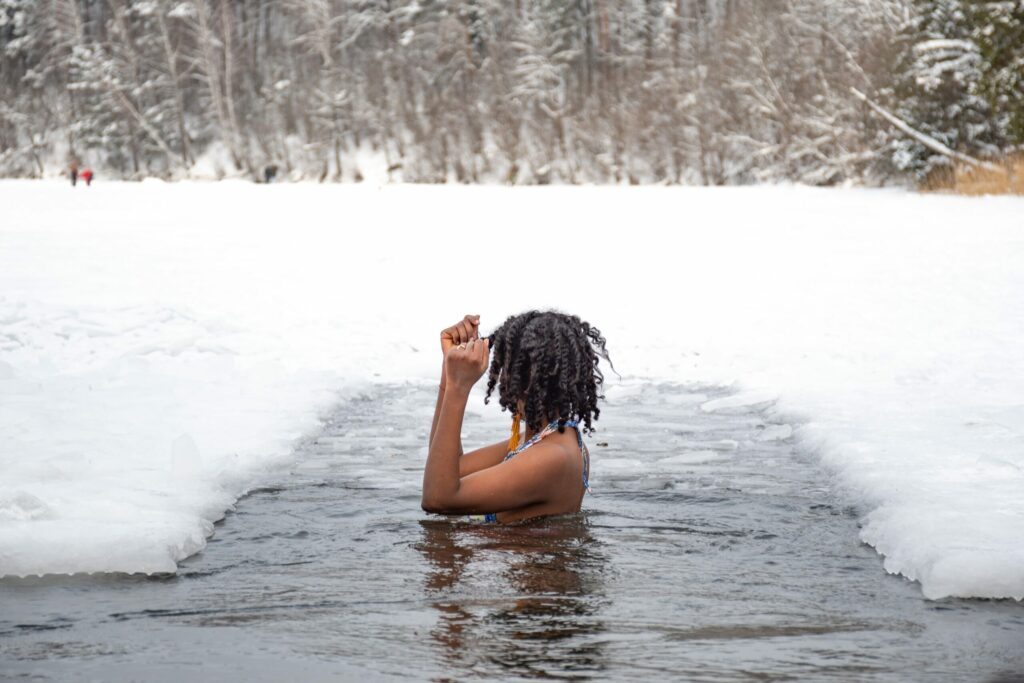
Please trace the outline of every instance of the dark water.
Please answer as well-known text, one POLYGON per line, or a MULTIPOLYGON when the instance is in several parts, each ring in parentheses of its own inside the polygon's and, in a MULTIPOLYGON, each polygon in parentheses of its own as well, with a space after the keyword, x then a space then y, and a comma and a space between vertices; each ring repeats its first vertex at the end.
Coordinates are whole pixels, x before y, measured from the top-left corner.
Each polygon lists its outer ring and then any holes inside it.
MULTIPOLYGON (((721 394, 648 383, 620 392, 607 407, 592 443, 594 492, 581 515, 510 527, 486 527, 429 518, 419 511, 419 484, 434 390, 414 386, 382 387, 338 407, 321 435, 303 446, 296 465, 278 488, 260 489, 238 503, 203 553, 184 562, 177 577, 82 577, 0 581, 0 677, 21 680, 119 680, 536 679, 973 681, 1016 680, 1024 673, 1024 604, 963 600, 924 601, 916 584, 885 574, 877 554, 857 542, 856 514, 838 505, 824 473, 757 409, 704 415, 698 405, 721 394)), ((491 408, 467 418, 466 445, 499 440, 508 424, 491 408)))

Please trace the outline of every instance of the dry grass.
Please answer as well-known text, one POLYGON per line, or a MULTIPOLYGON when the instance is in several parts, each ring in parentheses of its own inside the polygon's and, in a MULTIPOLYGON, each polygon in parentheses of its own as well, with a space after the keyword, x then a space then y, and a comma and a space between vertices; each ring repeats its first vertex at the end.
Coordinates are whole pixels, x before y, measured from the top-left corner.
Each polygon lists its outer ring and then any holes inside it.
POLYGON ((996 163, 1008 171, 999 172, 961 165, 952 170, 946 170, 935 173, 922 184, 921 189, 927 191, 950 192, 969 196, 1014 194, 1024 196, 1024 154, 1018 154, 996 163))

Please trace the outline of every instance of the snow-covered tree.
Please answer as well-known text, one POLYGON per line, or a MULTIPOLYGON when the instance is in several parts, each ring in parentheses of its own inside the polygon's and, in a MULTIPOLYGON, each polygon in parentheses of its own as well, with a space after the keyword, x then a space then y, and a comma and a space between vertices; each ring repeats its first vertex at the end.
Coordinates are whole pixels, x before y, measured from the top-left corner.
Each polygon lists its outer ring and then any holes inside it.
POLYGON ((1012 144, 1024 147, 1024 0, 1006 1, 976 0, 968 5, 972 26, 971 36, 978 49, 980 60, 980 92, 987 99, 989 106, 996 116, 1000 129, 1012 144))
MULTIPOLYGON (((963 0, 916 0, 914 15, 905 27, 902 37, 904 48, 896 69, 899 79, 895 88, 898 115, 912 127, 937 140, 951 149, 974 156, 989 156, 999 153, 1002 137, 982 87, 983 59, 975 40, 971 13, 963 0)), ((892 159, 897 168, 914 172, 921 177, 952 164, 951 159, 930 149, 914 139, 902 136, 892 142, 892 159)))
POLYGON ((39 175, 64 167, 73 155, 121 176, 188 174, 200 160, 227 173, 257 177, 268 164, 297 177, 344 180, 360 177, 356 154, 379 153, 393 177, 422 182, 644 182, 743 183, 786 179, 815 184, 883 180, 895 167, 878 159, 896 160, 902 172, 924 173, 943 160, 901 133, 850 94, 854 86, 949 146, 978 156, 1009 151, 1024 138, 1021 54, 1024 0, 764 0, 513 0, 0 0, 0 174, 39 175))

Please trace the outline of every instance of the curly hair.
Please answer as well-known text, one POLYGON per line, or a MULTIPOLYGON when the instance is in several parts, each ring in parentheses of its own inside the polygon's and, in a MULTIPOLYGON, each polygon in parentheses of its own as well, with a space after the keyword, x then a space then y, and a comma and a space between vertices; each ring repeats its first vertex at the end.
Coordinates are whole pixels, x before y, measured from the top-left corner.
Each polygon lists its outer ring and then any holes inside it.
POLYGON ((605 359, 614 372, 606 347, 606 341, 598 329, 576 316, 550 311, 533 310, 510 317, 490 335, 490 345, 493 355, 489 370, 485 404, 497 384, 501 408, 516 415, 521 401, 524 408, 520 417, 531 430, 538 431, 552 420, 558 420, 558 430, 563 433, 566 420, 580 420, 584 426, 582 432, 593 433, 592 421, 599 418, 598 400, 605 397, 598 392, 605 378, 598 366, 600 357, 605 359))

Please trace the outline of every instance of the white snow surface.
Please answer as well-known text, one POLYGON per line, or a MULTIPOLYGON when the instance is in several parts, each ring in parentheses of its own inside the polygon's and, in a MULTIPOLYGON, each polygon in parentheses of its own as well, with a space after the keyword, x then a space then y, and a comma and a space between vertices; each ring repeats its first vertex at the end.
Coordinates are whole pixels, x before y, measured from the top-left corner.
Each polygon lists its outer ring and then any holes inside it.
MULTIPOLYGON (((630 396, 630 386, 646 380, 734 386, 739 396, 703 404, 705 411, 741 411, 769 403, 801 447, 815 452, 835 477, 838 493, 864 513, 862 539, 883 554, 886 569, 920 582, 925 596, 1024 597, 1024 200, 1012 198, 962 198, 895 191, 797 188, 540 187, 532 188, 216 183, 99 183, 88 189, 47 181, 0 181, 0 461, 0 574, 175 571, 177 561, 202 549, 215 522, 247 488, 283 477, 297 439, 314 431, 323 410, 372 381, 431 381, 440 369, 437 331, 467 312, 480 313, 485 333, 511 313, 547 306, 579 314, 603 329, 621 379, 607 371, 609 395, 630 396)), ((648 466, 625 457, 606 470, 648 466)))

